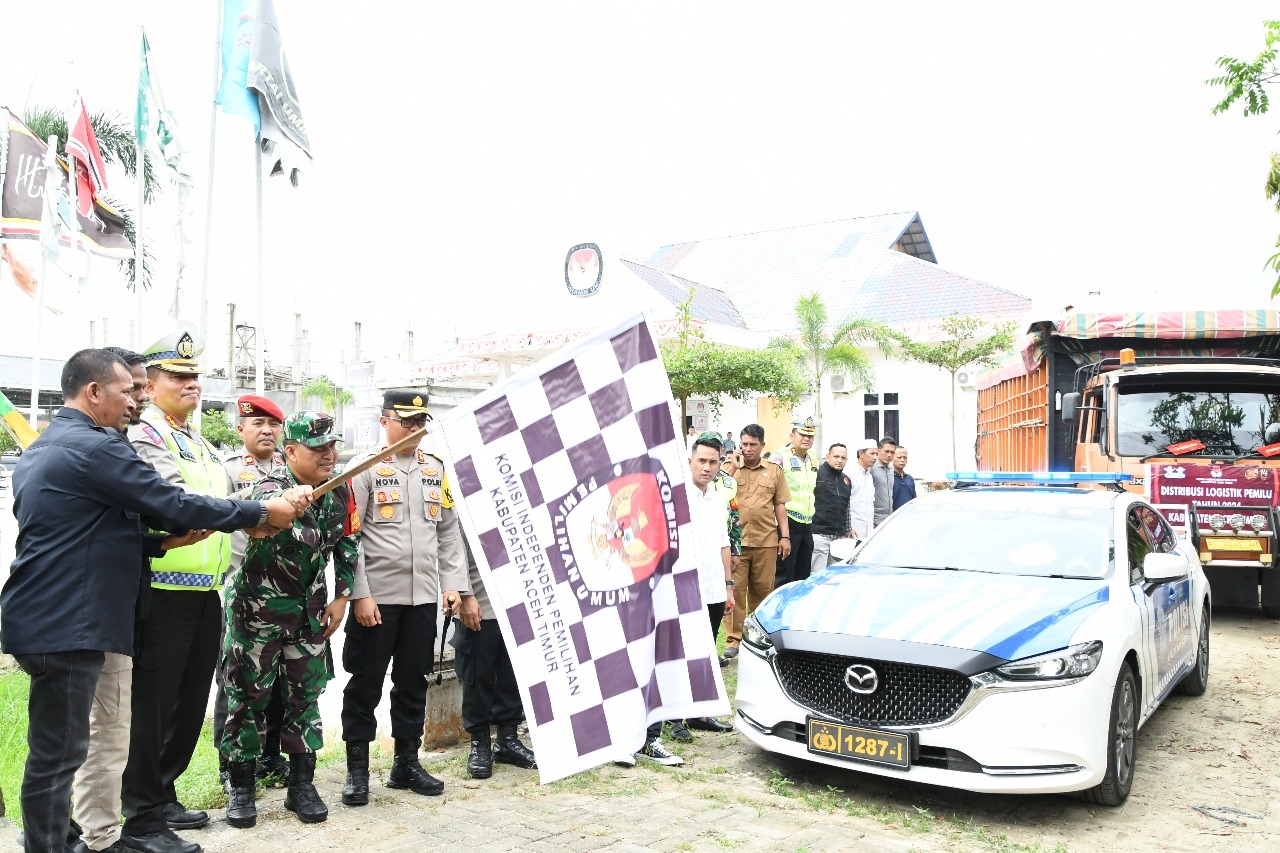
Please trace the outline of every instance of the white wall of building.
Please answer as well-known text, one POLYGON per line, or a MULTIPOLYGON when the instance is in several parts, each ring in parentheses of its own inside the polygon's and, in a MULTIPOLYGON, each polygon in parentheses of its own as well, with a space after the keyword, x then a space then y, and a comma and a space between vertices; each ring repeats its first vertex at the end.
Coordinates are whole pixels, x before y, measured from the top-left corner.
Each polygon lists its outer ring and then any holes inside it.
MULTIPOLYGON (((824 382, 821 433, 822 450, 836 441, 851 445, 867 436, 865 416, 869 409, 878 411, 879 434, 885 434, 885 411, 897 411, 900 435, 894 436, 909 449, 908 471, 919 480, 941 480, 949 470, 972 470, 976 467, 973 452, 976 435, 977 393, 971 388, 956 387, 956 463, 952 465, 950 437, 951 376, 942 370, 919 364, 883 358, 878 352, 873 355, 876 379, 873 389, 860 389, 852 393, 832 393, 829 378, 824 382), (866 406, 864 396, 869 393, 878 395, 881 405, 877 407, 866 406), (896 394, 897 406, 884 406, 885 394, 896 394)), ((757 405, 754 399, 748 402, 726 399, 721 404, 719 415, 710 415, 710 428, 722 434, 732 429, 736 439, 744 425, 757 421, 757 405)), ((794 417, 802 418, 814 414, 814 400, 807 396, 793 409, 794 417)), ((766 445, 775 446, 774 436, 766 435, 766 445)))

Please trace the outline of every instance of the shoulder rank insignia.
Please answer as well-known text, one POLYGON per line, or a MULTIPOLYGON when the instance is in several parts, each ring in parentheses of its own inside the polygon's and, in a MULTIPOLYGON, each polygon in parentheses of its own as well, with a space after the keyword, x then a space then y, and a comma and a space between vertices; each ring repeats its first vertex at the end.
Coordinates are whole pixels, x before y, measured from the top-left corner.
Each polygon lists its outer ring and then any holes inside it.
POLYGON ((140 425, 143 432, 152 442, 159 446, 163 447, 165 443, 162 437, 156 429, 146 422, 142 422, 140 425))
POLYGON ((385 466, 383 467, 379 467, 376 471, 377 475, 383 477, 389 477, 393 476, 397 473, 395 468, 385 466))
POLYGON ((418 463, 421 464, 427 462, 427 455, 424 450, 419 449, 416 453, 418 463))
POLYGON ((251 467, 256 467, 257 463, 257 459, 251 454, 246 454, 243 458, 244 464, 251 467))

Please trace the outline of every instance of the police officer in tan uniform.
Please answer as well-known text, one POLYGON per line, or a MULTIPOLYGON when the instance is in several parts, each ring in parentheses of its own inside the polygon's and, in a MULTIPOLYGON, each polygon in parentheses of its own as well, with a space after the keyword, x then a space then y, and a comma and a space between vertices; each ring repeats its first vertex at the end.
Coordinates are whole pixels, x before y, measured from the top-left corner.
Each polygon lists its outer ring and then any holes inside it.
MULTIPOLYGON (((346 805, 367 805, 369 792, 368 749, 376 734, 375 710, 380 703, 388 664, 392 668, 391 719, 396 754, 386 787, 409 789, 422 795, 441 795, 445 784, 426 772, 418 761, 418 750, 425 723, 426 675, 432 672, 439 605, 468 584, 461 528, 450 497, 442 460, 419 449, 381 459, 381 464, 351 480, 355 504, 363 522, 361 548, 352 595, 353 617, 347 621, 342 664, 350 675, 343 697, 342 726, 349 771, 342 799, 346 805)), ((381 422, 389 445, 398 442, 430 420, 423 393, 415 390, 390 390, 384 393, 381 422)))
MULTIPOLYGON (((234 497, 247 497, 255 485, 274 469, 284 465, 284 458, 279 449, 284 414, 280 407, 264 396, 244 395, 237 399, 238 431, 244 443, 242 448, 224 461, 223 466, 229 478, 234 497)), ((277 786, 287 783, 289 763, 280 753, 280 731, 283 720, 284 681, 280 680, 276 684, 271 701, 266 711, 266 733, 258 763, 257 776, 277 786)), ((214 745, 220 744, 227 714, 227 700, 223 688, 223 672, 219 668, 213 723, 214 745)), ((228 576, 242 565, 248 537, 241 531, 231 536, 232 557, 228 576)), ((225 781, 227 769, 224 754, 219 751, 220 769, 225 781)))

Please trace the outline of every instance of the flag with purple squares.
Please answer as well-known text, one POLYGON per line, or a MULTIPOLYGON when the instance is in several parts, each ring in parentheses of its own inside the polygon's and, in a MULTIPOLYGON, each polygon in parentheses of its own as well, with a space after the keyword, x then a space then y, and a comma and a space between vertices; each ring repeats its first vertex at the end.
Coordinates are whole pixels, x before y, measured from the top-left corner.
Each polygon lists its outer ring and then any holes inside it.
POLYGON ((549 782, 639 751, 650 722, 729 713, 701 591, 691 542, 686 481, 689 468, 682 440, 674 428, 669 382, 647 322, 638 316, 546 358, 445 416, 440 424, 444 448, 451 462, 454 494, 517 675, 542 782, 549 782))

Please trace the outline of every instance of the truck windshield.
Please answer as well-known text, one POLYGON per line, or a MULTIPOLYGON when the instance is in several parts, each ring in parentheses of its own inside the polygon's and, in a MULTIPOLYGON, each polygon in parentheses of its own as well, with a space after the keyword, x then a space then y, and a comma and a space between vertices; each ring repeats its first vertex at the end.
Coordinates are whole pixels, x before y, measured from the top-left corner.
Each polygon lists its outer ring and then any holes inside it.
POLYGON ((1139 390, 1128 391, 1122 386, 1120 390, 1117 429, 1117 452, 1123 456, 1145 456, 1168 453, 1167 446, 1196 440, 1205 445, 1203 449, 1185 451, 1179 455, 1222 454, 1242 455, 1266 444, 1265 435, 1267 425, 1277 422, 1280 411, 1280 388, 1275 392, 1215 389, 1139 390))

